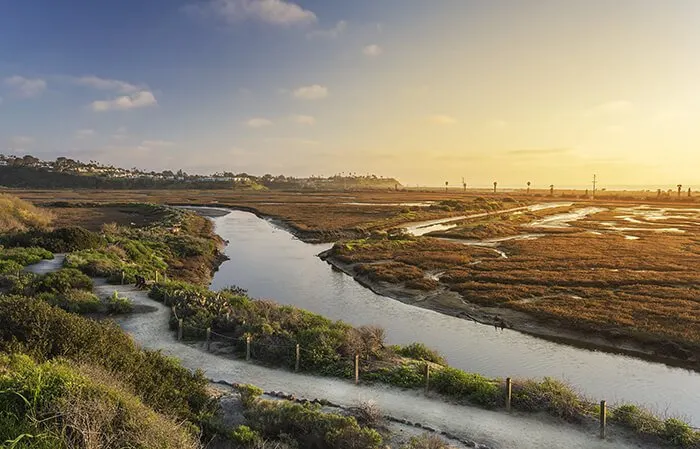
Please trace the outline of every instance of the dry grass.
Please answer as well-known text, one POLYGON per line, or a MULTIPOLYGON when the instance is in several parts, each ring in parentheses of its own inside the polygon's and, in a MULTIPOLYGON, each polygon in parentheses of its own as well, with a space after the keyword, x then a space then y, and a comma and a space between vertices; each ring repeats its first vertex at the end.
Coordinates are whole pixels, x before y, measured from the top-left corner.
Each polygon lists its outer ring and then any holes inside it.
MULTIPOLYGON (((439 283, 458 292, 468 301, 487 306, 505 307, 521 311, 563 327, 613 336, 618 335, 630 337, 638 341, 679 345, 694 354, 700 354, 700 293, 697 268, 700 264, 700 222, 694 224, 686 218, 664 220, 662 226, 681 227, 686 233, 634 232, 642 236, 640 240, 627 240, 622 233, 605 227, 605 223, 622 215, 618 210, 592 216, 565 229, 537 229, 547 235, 536 240, 515 240, 502 243, 499 248, 508 254, 508 258, 502 258, 485 248, 478 248, 427 238, 404 242, 366 240, 353 243, 336 245, 334 252, 339 260, 349 263, 362 263, 363 270, 370 266, 382 280, 390 280, 393 275, 403 282, 409 277, 418 279, 421 274, 408 267, 418 268, 424 272, 438 269, 444 271, 439 283), (374 266, 377 261, 393 261, 380 265, 381 271, 374 266), (591 233, 590 229, 604 231, 599 235, 591 233)), ((511 235, 534 230, 520 227, 523 220, 519 217, 511 235)), ((687 353, 674 355, 685 358, 687 353)))
POLYGON ((39 208, 26 201, 20 199, 14 196, 4 194, 0 194, 0 232, 24 231, 33 228, 43 228, 49 225, 53 219, 53 215, 48 211, 39 208))

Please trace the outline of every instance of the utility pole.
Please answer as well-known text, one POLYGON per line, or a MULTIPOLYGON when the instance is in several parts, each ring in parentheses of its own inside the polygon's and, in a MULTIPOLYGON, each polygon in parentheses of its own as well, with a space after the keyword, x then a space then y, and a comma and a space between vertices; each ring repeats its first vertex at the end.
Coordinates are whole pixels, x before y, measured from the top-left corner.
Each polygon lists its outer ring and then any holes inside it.
POLYGON ((594 199, 596 194, 597 180, 597 176, 598 175, 594 174, 593 179, 593 197, 594 199))

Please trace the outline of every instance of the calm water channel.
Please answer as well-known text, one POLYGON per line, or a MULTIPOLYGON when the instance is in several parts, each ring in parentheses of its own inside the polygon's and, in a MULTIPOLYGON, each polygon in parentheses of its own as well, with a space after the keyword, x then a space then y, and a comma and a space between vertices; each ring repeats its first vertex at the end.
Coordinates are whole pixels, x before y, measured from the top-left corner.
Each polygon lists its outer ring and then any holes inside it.
POLYGON ((332 245, 306 244, 282 229, 247 212, 236 211, 214 220, 218 234, 230 242, 225 253, 231 258, 221 266, 212 283, 213 290, 233 284, 246 288, 253 297, 271 299, 280 303, 293 305, 355 325, 376 324, 386 328, 388 343, 402 344, 419 341, 437 349, 446 356, 451 365, 469 371, 497 377, 556 377, 570 382, 593 399, 606 399, 610 402, 632 402, 645 404, 657 412, 683 416, 700 427, 700 374, 686 370, 624 356, 580 349, 539 339, 508 330, 502 331, 405 304, 376 294, 360 285, 347 275, 332 270, 330 266, 315 256, 332 245))

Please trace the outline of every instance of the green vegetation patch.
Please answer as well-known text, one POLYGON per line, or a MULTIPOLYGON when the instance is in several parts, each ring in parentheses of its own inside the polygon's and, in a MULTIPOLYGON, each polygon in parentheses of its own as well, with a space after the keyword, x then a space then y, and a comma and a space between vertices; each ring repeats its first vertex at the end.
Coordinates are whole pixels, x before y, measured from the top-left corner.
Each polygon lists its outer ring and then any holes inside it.
POLYGON ((49 251, 45 249, 37 247, 28 247, 26 248, 22 247, 8 248, 0 247, 0 262, 14 262, 23 267, 41 262, 43 260, 48 260, 53 259, 53 254, 49 251))
POLYGON ((86 366, 78 368, 60 360, 38 363, 24 355, 0 355, 0 441, 7 442, 14 448, 67 448, 122 447, 196 448, 200 446, 192 430, 149 409, 141 400, 125 390, 114 378, 102 370, 86 366))
POLYGON ((93 363, 107 371, 112 373, 137 394, 144 403, 159 412, 184 419, 193 419, 207 412, 210 403, 206 391, 207 381, 200 372, 192 373, 173 359, 164 356, 158 352, 140 350, 130 337, 112 322, 98 322, 70 314, 40 301, 18 296, 0 296, 0 351, 25 353, 30 355, 40 362, 63 358, 79 363, 93 363))
MULTIPOLYGON (((263 400, 255 397, 248 388, 244 387, 246 396, 245 400, 246 410, 244 414, 247 419, 249 428, 264 437, 271 438, 276 438, 282 435, 287 435, 300 447, 314 447, 320 449, 378 449, 382 447, 382 436, 372 428, 360 426, 355 418, 338 414, 322 412, 320 406, 312 404, 299 404, 282 401, 263 400)), ((255 436, 249 432, 239 428, 238 435, 244 434, 247 439, 255 441, 255 436)))

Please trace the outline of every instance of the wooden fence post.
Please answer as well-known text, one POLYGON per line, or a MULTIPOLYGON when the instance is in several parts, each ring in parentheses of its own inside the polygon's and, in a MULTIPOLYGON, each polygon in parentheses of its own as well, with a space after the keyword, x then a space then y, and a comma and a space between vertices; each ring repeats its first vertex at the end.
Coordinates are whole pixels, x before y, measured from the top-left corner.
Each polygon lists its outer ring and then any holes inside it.
POLYGON ((359 354, 356 354, 355 359, 355 383, 356 385, 359 384, 359 354))
POLYGON ((158 283, 159 281, 159 273, 156 269, 155 274, 155 282, 158 283))
POLYGON ((121 285, 124 285, 125 283, 125 273, 122 269, 121 276, 121 285))
POLYGON ((251 338, 252 337, 248 336, 246 338, 246 361, 249 361, 251 357, 251 338))
POLYGON ((602 400, 600 404, 600 438, 605 440, 606 436, 607 413, 607 405, 605 400, 602 400))
POLYGON ((168 282, 168 278, 167 273, 168 272, 164 273, 164 282, 166 283, 168 282))
POLYGON ((295 372, 298 372, 300 368, 300 345, 298 344, 296 344, 296 355, 295 368, 295 372))
POLYGON ((181 317, 178 321, 178 339, 180 342, 183 338, 183 333, 184 321, 181 317))
POLYGON ((427 362, 425 365, 425 388, 426 394, 429 390, 430 386, 430 366, 427 362))
POLYGON ((506 379, 506 408, 507 412, 511 412, 512 408, 512 380, 510 377, 506 379))
POLYGON ((210 351, 211 341, 211 328, 207 328, 206 331, 206 350, 209 351, 210 351))

